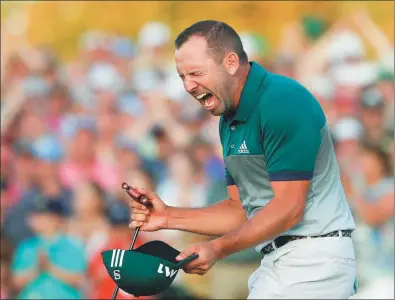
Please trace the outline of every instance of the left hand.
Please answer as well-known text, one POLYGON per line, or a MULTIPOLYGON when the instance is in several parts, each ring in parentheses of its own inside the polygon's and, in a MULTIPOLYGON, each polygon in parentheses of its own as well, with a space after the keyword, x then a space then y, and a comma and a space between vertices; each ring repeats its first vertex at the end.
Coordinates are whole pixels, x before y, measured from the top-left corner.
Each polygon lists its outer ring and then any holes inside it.
POLYGON ((47 256, 45 252, 44 253, 43 251, 39 253, 39 270, 42 272, 47 272, 49 268, 49 261, 47 256))
POLYGON ((188 247, 179 254, 176 259, 179 261, 188 257, 194 254, 198 254, 200 256, 187 264, 183 266, 183 270, 189 274, 194 274, 203 275, 209 271, 219 258, 219 251, 212 241, 207 241, 209 242, 205 242, 197 243, 193 244, 188 247))

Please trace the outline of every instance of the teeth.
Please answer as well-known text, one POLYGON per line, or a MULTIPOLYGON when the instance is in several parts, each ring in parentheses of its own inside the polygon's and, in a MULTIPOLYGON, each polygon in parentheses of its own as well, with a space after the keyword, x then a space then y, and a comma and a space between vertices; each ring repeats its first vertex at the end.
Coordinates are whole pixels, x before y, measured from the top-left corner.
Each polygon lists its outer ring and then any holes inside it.
POLYGON ((208 99, 204 101, 206 102, 204 103, 206 107, 207 107, 211 106, 214 102, 214 100, 212 99, 208 99))
POLYGON ((199 100, 201 100, 205 95, 206 97, 207 93, 203 93, 203 94, 197 96, 196 98, 199 100))

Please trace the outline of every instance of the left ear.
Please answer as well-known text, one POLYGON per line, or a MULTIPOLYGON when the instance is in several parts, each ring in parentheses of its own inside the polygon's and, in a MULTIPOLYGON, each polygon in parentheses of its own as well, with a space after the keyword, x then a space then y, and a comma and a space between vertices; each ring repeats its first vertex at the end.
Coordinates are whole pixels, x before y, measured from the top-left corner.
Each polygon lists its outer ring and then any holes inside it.
POLYGON ((229 74, 233 76, 234 75, 236 74, 240 65, 239 58, 237 54, 233 52, 231 52, 226 55, 224 63, 225 67, 229 74))

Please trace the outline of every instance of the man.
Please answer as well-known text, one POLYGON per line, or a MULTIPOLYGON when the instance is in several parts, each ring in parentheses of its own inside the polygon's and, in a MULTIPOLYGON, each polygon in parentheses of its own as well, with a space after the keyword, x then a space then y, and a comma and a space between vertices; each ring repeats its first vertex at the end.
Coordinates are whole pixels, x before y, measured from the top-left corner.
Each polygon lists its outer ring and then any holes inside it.
POLYGON ((225 23, 214 21, 199 22, 184 30, 175 41, 176 50, 175 55, 177 69, 187 91, 214 115, 220 116, 220 134, 226 168, 229 199, 205 208, 180 208, 167 206, 154 192, 141 190, 151 202, 153 208, 149 209, 135 201, 131 201, 132 215, 131 228, 141 227, 145 232, 166 229, 182 230, 218 237, 210 241, 191 245, 179 255, 179 259, 196 252, 200 257, 183 268, 187 273, 204 275, 219 260, 232 254, 254 246, 263 256, 260 267, 249 277, 249 299, 310 298, 318 299, 329 298, 345 299, 353 294, 356 274, 354 248, 350 237, 355 225, 343 189, 332 143, 324 114, 316 99, 303 87, 292 79, 270 73, 254 62, 249 62, 237 33, 225 23))

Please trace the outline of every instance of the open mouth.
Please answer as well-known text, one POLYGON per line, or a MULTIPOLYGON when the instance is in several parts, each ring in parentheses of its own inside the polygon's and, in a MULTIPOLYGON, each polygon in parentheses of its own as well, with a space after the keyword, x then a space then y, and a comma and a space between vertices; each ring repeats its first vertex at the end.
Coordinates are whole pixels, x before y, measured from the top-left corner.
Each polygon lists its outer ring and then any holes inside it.
POLYGON ((208 109, 212 109, 214 105, 215 101, 213 95, 210 93, 204 93, 202 94, 201 94, 196 97, 201 103, 204 106, 208 109))

